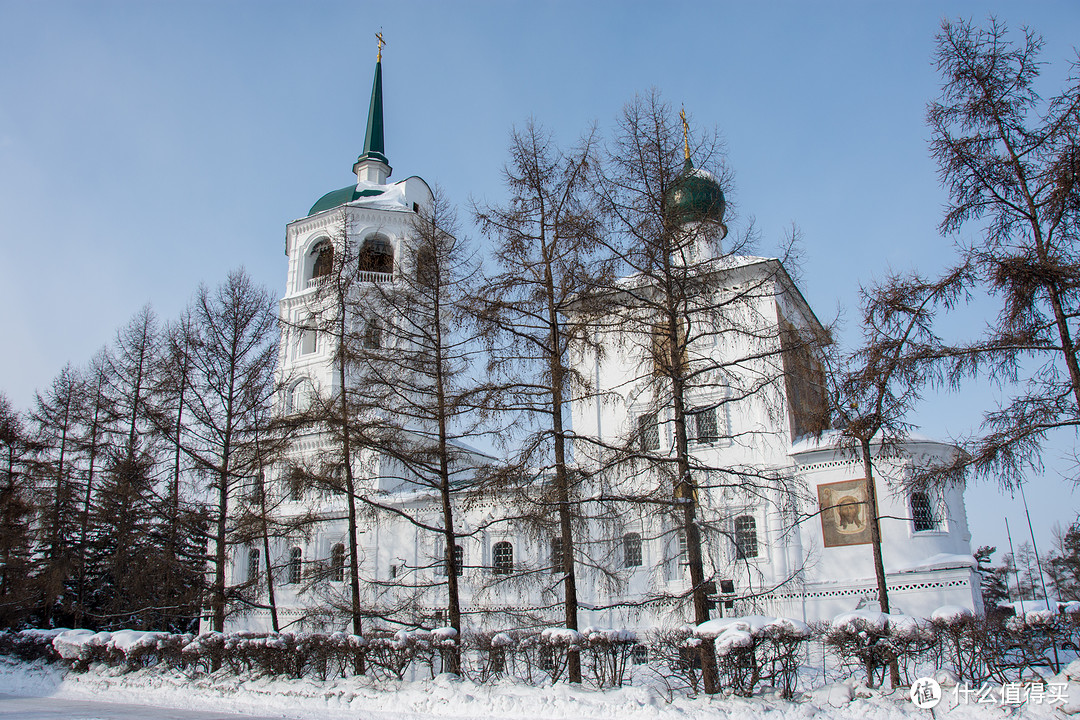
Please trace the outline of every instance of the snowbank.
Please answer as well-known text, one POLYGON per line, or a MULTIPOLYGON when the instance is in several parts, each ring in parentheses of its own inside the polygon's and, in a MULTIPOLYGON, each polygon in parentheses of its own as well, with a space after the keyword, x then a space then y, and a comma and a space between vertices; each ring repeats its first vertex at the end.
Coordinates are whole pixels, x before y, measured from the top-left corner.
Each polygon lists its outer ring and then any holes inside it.
MULTIPOLYGON (((544 687, 527 687, 505 683, 479 685, 442 675, 430 680, 414 682, 373 682, 363 677, 322 681, 273 678, 241 679, 223 673, 192 678, 179 672, 141 670, 121 675, 94 665, 88 673, 69 673, 54 665, 18 663, 0 656, 0 693, 77 700, 131 703, 223 713, 244 713, 316 720, 418 720, 428 718, 455 720, 576 720, 581 717, 602 720, 749 720, 764 717, 774 720, 806 720, 813 717, 834 720, 904 720, 931 715, 912 706, 906 688, 891 692, 869 689, 853 680, 837 682, 786 702, 768 693, 750 698, 724 697, 674 697, 669 703, 665 695, 652 687, 636 686, 600 692, 560 684, 544 687)), ((957 704, 949 690, 933 714, 939 720, 997 720, 1004 716, 1000 704, 957 704)), ((1072 665, 1053 682, 1069 682, 1069 705, 1025 705, 1009 716, 1029 720, 1059 719, 1080 696, 1080 683, 1070 681, 1067 672, 1080 673, 1072 665)))

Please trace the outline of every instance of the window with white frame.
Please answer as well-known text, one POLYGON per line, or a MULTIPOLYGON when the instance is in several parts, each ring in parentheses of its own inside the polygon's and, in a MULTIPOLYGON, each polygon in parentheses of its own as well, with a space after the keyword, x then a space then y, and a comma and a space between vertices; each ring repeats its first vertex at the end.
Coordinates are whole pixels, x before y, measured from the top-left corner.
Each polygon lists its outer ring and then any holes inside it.
POLYGON ((634 532, 624 534, 623 542, 624 567, 629 568, 640 567, 642 564, 642 543, 641 534, 634 532))
POLYGON ((316 242, 309 253, 311 265, 311 271, 306 283, 307 288, 317 287, 330 276, 333 269, 333 263, 334 255, 333 246, 329 239, 324 238, 316 242))
POLYGON ((718 442, 720 439, 719 427, 717 415, 718 408, 716 406, 691 411, 690 416, 693 424, 694 438, 695 442, 701 444, 712 444, 718 442))
POLYGON ((655 411, 638 415, 637 420, 638 444, 641 451, 648 452, 658 450, 660 446, 658 415, 655 411))
MULTIPOLYGON (((463 576, 464 560, 464 554, 463 547, 458 544, 454 544, 454 561, 456 568, 456 576, 463 576)), ((445 552, 438 561, 438 574, 444 576, 448 576, 448 570, 446 562, 445 552)))
POLYGON ((742 515, 735 518, 734 523, 734 539, 736 559, 745 560, 758 557, 759 552, 755 517, 751 515, 742 515))
POLYGON ((260 554, 258 549, 253 548, 249 549, 247 561, 247 581, 252 582, 258 579, 260 562, 260 554))
POLYGON ((383 345, 383 327, 381 321, 376 318, 369 318, 366 323, 363 338, 363 345, 365 349, 380 349, 383 345))
POLYGON ((562 537, 557 535, 551 538, 551 570, 552 574, 560 574, 564 572, 563 569, 564 559, 562 537))
POLYGON ((911 493, 910 504, 913 532, 920 532, 938 530, 938 525, 936 515, 932 501, 928 493, 921 491, 915 491, 911 493))
POLYGON ((314 394, 314 387, 309 379, 303 378, 295 383, 290 389, 287 399, 287 410, 288 414, 299 414, 307 411, 311 406, 314 394))
POLYGON ((314 317, 308 317, 300 327, 300 332, 299 353, 303 356, 313 354, 318 351, 318 333, 314 317))
POLYGON ((345 547, 343 543, 337 543, 332 547, 330 561, 330 581, 339 583, 344 582, 345 556, 345 547))
POLYGON ((506 541, 501 541, 496 543, 493 547, 492 560, 493 558, 492 570, 493 574, 507 575, 512 573, 513 569, 514 558, 513 547, 511 543, 506 541))
POLYGON ((287 569, 287 574, 288 584, 297 585, 301 583, 302 577, 302 549, 299 547, 292 547, 290 550, 289 561, 287 569))
POLYGON ((380 235, 374 235, 365 239, 361 247, 358 259, 358 272, 367 273, 392 274, 394 264, 394 251, 390 240, 380 235))

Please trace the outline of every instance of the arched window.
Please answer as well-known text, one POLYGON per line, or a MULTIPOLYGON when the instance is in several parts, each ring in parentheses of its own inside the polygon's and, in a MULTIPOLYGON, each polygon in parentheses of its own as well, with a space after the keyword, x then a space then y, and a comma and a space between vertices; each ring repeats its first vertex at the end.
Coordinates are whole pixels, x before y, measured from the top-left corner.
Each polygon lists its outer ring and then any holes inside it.
POLYGON ((337 543, 332 547, 330 561, 330 581, 339 583, 344 581, 345 553, 345 546, 341 543, 337 543))
POLYGON ((310 408, 313 397, 313 387, 310 381, 306 378, 298 381, 291 387, 287 401, 287 410, 288 414, 297 414, 305 412, 310 408))
POLYGON ((247 580, 250 582, 257 580, 259 572, 260 558, 259 550, 253 548, 248 551, 247 580))
POLYGON ((910 502, 913 530, 916 532, 928 531, 937 529, 937 525, 933 506, 926 492, 917 491, 912 493, 910 502))
POLYGON ((642 543, 640 534, 636 533, 628 533, 623 536, 624 566, 627 568, 638 567, 642 565, 642 543))
POLYGON ((423 247, 416 252, 416 280, 418 284, 428 287, 434 286, 437 281, 438 274, 435 256, 431 248, 427 247, 423 247))
POLYGON ((512 573, 513 569, 513 548, 511 542, 502 541, 497 543, 493 547, 493 574, 498 574, 507 575, 512 573))
POLYGON ((393 247, 387 238, 378 235, 374 235, 365 239, 360 251, 358 259, 358 271, 363 272, 389 274, 393 273, 394 256, 393 247))
POLYGON ((302 577, 302 549, 299 547, 291 547, 288 568, 288 584, 300 584, 302 577))
POLYGON ((756 530, 756 519, 750 515, 743 515, 736 518, 734 522, 734 534, 736 559, 744 560, 758 557, 758 542, 756 530))
POLYGON ((323 239, 315 244, 312 249, 310 254, 315 258, 312 267, 312 271, 311 275, 312 279, 316 279, 328 276, 332 272, 333 266, 334 251, 332 243, 328 239, 323 239))

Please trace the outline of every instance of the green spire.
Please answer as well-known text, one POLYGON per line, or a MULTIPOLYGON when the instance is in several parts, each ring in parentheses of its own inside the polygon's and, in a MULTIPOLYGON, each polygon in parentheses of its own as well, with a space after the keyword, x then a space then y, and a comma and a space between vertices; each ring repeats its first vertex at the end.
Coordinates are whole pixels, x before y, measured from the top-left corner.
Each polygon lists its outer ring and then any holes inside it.
POLYGON ((363 155, 359 157, 357 162, 370 159, 389 165, 385 152, 382 96, 381 53, 375 67, 375 73, 369 109, 363 155))

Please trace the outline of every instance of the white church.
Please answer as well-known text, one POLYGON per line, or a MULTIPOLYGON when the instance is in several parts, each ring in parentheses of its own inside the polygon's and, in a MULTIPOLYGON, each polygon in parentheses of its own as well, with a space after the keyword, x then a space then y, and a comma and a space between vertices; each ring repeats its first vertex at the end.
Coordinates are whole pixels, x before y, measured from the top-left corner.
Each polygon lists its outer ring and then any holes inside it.
MULTIPOLYGON (((767 369, 727 360, 746 349, 719 341, 692 346, 692 353, 732 368, 727 384, 695 395, 690 449, 703 467, 739 469, 744 475, 785 480, 786 489, 763 481, 748 492, 731 482, 704 483, 696 498, 702 519, 705 574, 713 584, 712 617, 762 613, 813 622, 877 602, 862 458, 831 431, 809 434, 799 406, 807 401, 799 370, 780 366, 767 392, 741 393, 739 372, 761 374, 767 369)), ((287 277, 280 311, 283 324, 278 375, 287 382, 278 409, 284 416, 304 409, 315 396, 331 396, 337 386, 332 343, 309 325, 343 224, 359 254, 358 279, 387 289, 417 268, 412 219, 432 204, 432 189, 417 175, 393 183, 383 138, 381 54, 376 66, 363 155, 354 164, 355 182, 321 196, 306 215, 286 225, 287 277)), ((317 459, 332 442, 324 432, 312 430, 295 439, 287 456, 268 473, 267 490, 281 516, 315 518, 293 536, 273 538, 268 558, 260 542, 234 549, 229 585, 246 586, 254 602, 230 615, 227 629, 271 630, 266 587, 259 580, 272 567, 275 601, 281 629, 345 629, 350 620, 325 611, 326 606, 346 606, 349 588, 345 559, 350 545, 343 498, 290 484, 288 466, 317 459)), ((915 436, 873 458, 885 568, 892 611, 925 616, 944 604, 982 610, 961 486, 913 492, 901 489, 911 469, 949 460, 959 450, 951 445, 915 436)), ((638 504, 586 533, 608 567, 578 569, 579 625, 640 628, 692 622, 685 541, 666 516, 638 504)), ((538 623, 561 624, 559 583, 539 570, 554 565, 552 539, 496 520, 514 509, 487 502, 458 509, 461 600, 466 626, 500 629, 538 623)), ((569 413, 578 442, 574 462, 599 485, 626 482, 600 473, 604 458, 591 448, 639 444, 644 451, 662 454, 672 443, 670 413, 633 382, 648 359, 599 326, 596 339, 608 352, 577 356, 578 370, 595 381, 595 394, 572 401, 569 413)), ((446 595, 442 540, 391 513, 365 514, 357 536, 362 605, 376 618, 381 607, 393 607, 406 623, 429 627, 445 624, 446 595)), ((743 256, 705 257, 699 249, 694 261, 704 264, 717 297, 742 298, 747 322, 811 332, 819 328, 817 319, 778 259, 743 256)), ((381 472, 379 461, 357 463, 358 484, 406 514, 438 516, 438 497, 401 484, 399 473, 381 472)), ((696 185, 688 195, 692 214, 694 197, 722 195, 714 177, 692 168, 687 149, 687 171, 696 185)), ((771 363, 795 354, 773 353, 771 363)))

